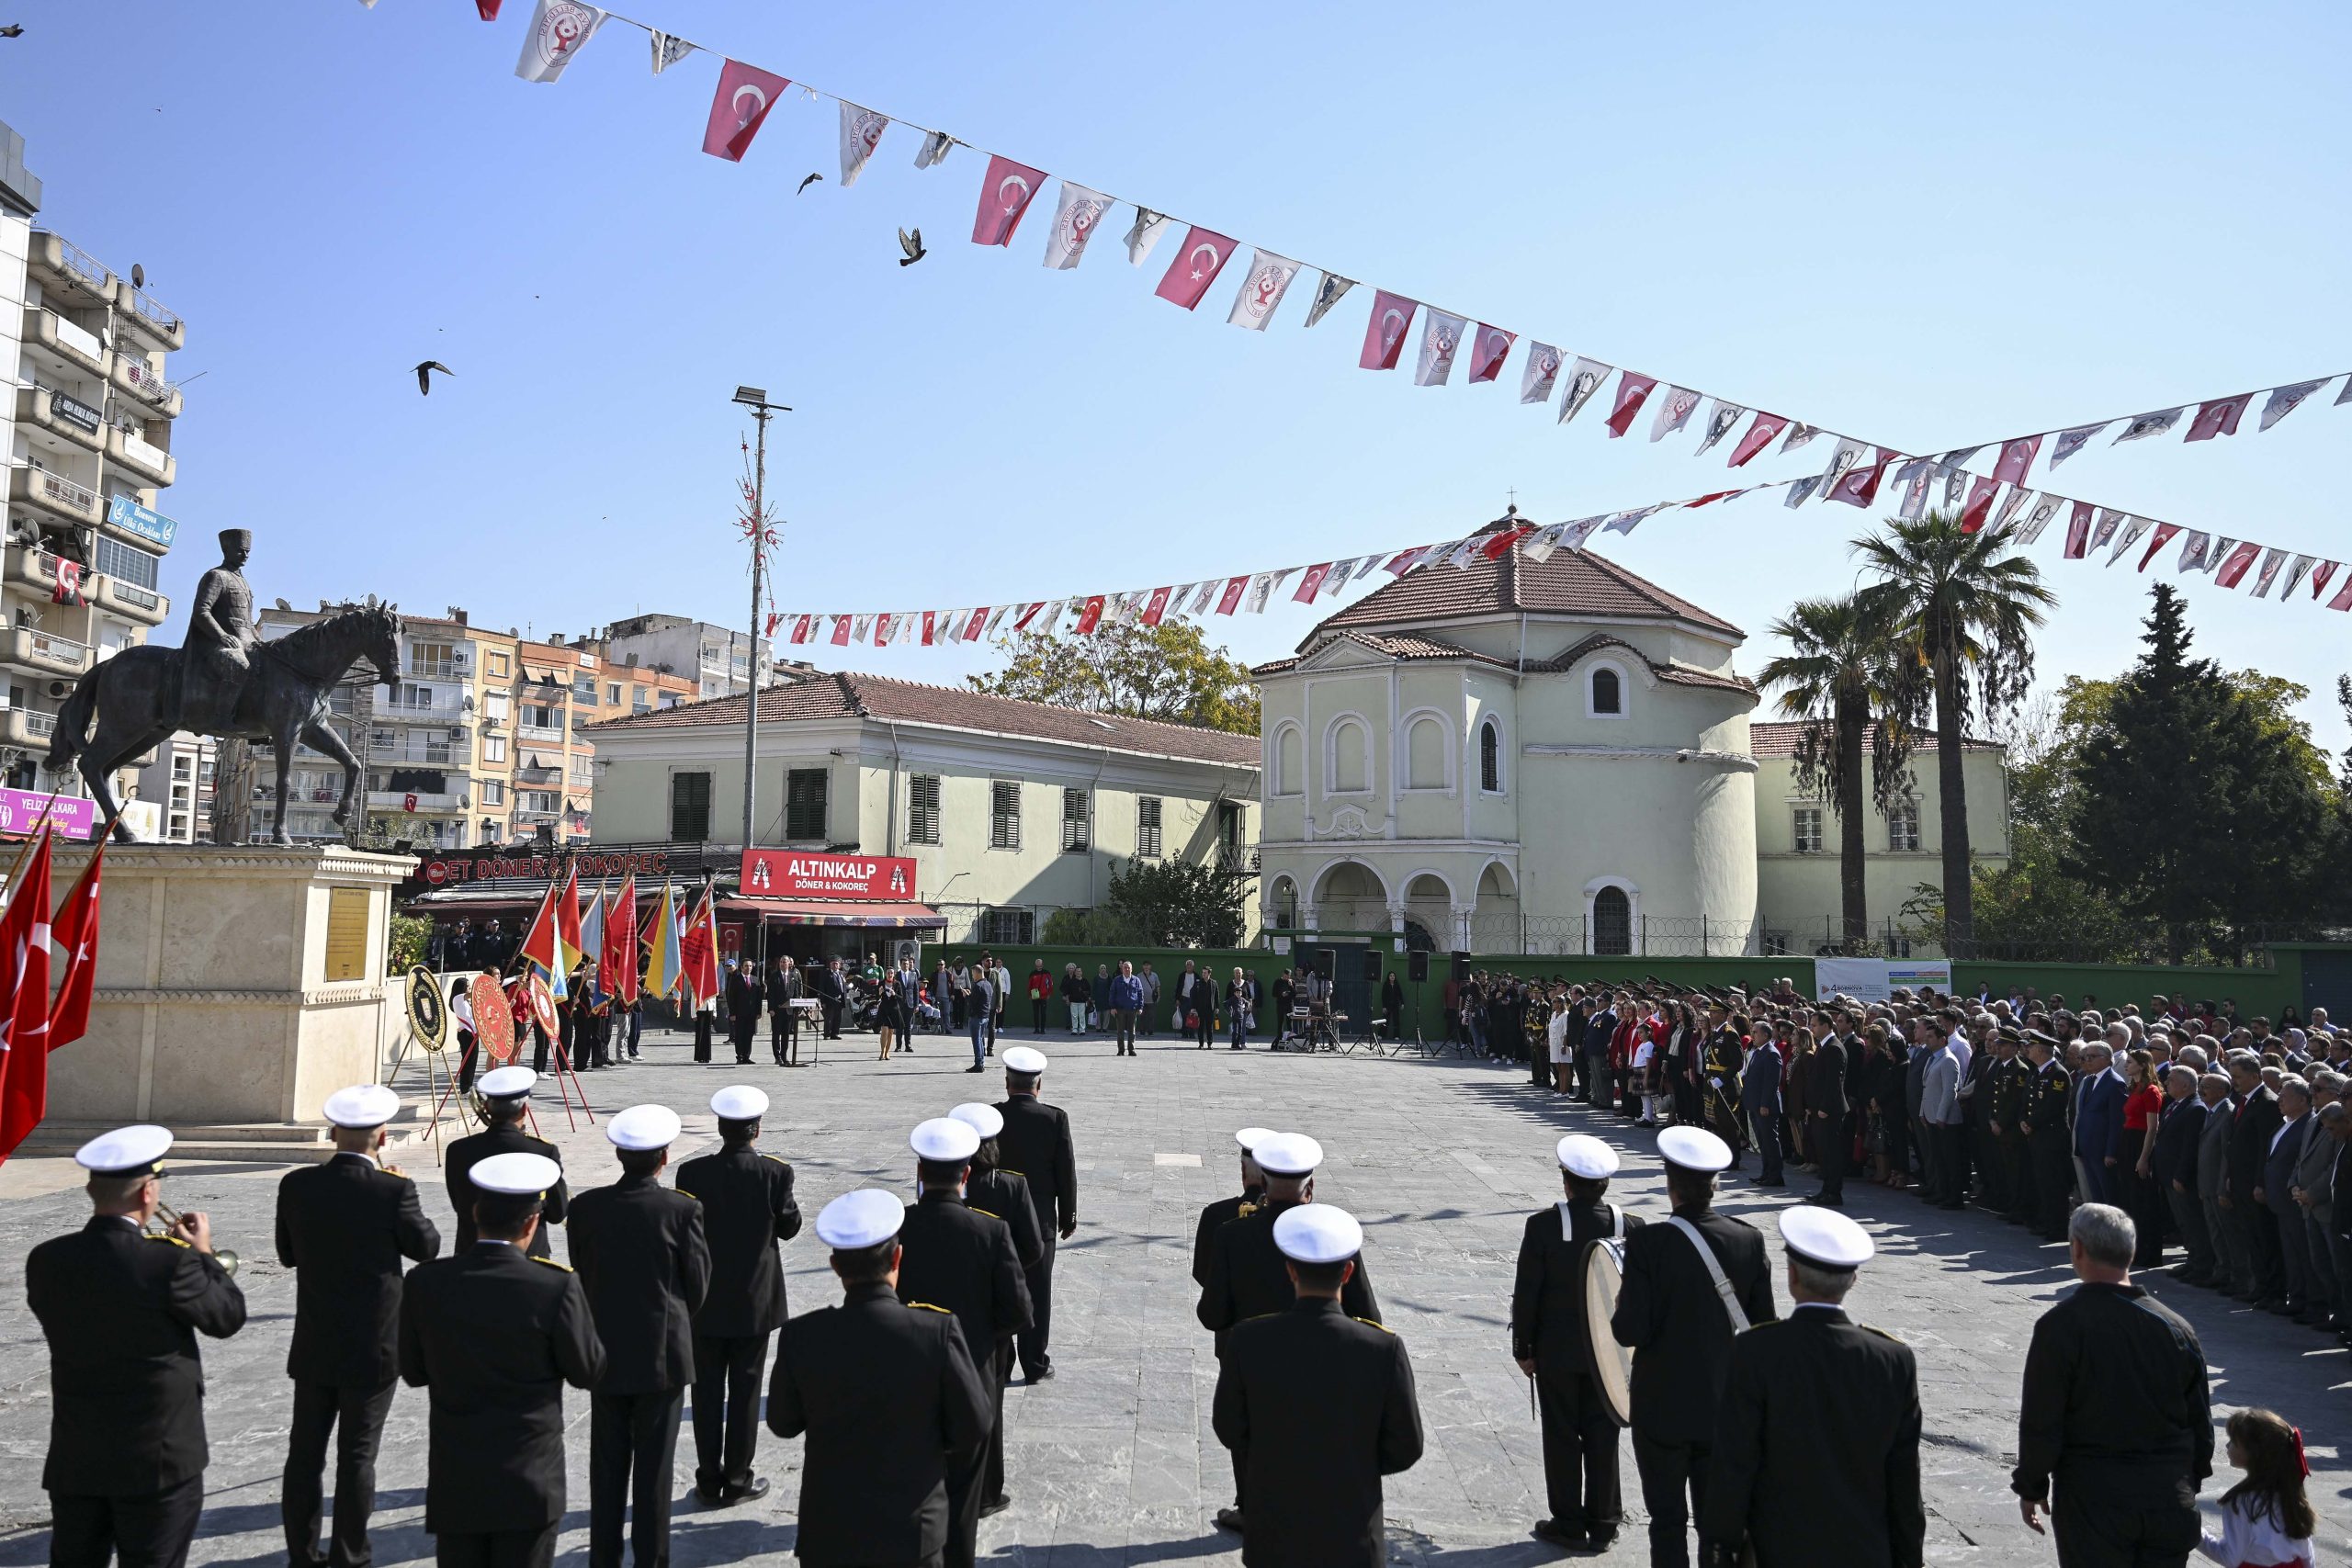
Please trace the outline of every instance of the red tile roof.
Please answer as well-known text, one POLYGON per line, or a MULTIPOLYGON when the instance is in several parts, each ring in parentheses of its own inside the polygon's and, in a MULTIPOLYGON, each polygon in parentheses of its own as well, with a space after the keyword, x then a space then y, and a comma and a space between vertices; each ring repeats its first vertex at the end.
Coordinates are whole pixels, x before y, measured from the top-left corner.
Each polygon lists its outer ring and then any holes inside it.
MULTIPOLYGON (((1387 657, 1401 660, 1462 660, 1510 669, 1511 661, 1438 639, 1410 635, 1389 635, 1361 630, 1350 630, 1338 634, 1387 657)), ((1291 657, 1254 666, 1251 672, 1259 677, 1283 672, 1296 667, 1302 660, 1291 657)))
MULTIPOLYGON (((760 690, 759 721, 763 725, 860 717, 978 732, 990 732, 1127 752, 1167 756, 1228 766, 1258 767, 1261 756, 1259 738, 1182 725, 1106 715, 863 673, 836 672, 760 690)), ((655 710, 587 726, 589 734, 743 725, 746 697, 740 694, 655 710)))
MULTIPOLYGON (((1749 755, 1758 758, 1781 758, 1796 756, 1800 737, 1808 725, 1800 721, 1750 722, 1749 755)), ((1936 735, 1930 729, 1916 736, 1912 748, 1915 752, 1932 753, 1938 750, 1936 735)), ((2005 748, 1998 742, 1972 738, 1963 741, 1964 750, 2003 751, 2005 748)), ((1866 753, 1876 742, 1876 725, 1865 734, 1864 745, 1866 753)))
POLYGON ((1318 624, 1299 646, 1303 651, 1332 631, 1363 627, 1384 627, 1497 614, 1519 614, 1649 619, 1679 619, 1732 637, 1744 637, 1741 629, 1589 550, 1561 550, 1539 564, 1514 548, 1496 561, 1476 560, 1466 569, 1437 563, 1409 572, 1318 624))

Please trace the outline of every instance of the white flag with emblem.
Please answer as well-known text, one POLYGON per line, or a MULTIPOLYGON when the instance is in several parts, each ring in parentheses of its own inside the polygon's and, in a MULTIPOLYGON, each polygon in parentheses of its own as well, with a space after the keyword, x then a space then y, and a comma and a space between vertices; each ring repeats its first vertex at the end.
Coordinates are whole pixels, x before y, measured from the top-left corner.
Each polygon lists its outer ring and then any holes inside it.
POLYGON ((2289 554, 2285 549, 2266 547, 2252 596, 2258 599, 2267 597, 2289 554))
POLYGON ((554 84, 605 19, 608 13, 579 0, 539 0, 526 33, 515 74, 525 81, 554 84))
POLYGON ((1532 342, 1528 356, 1522 369, 1522 384, 1520 400, 1521 404, 1547 403, 1551 396, 1562 364, 1562 355, 1555 346, 1532 342))
POLYGON ((1566 388, 1563 395, 1557 423, 1563 424, 1569 423, 1596 394, 1607 378, 1611 367, 1583 357, 1577 357, 1570 372, 1566 388))
POLYGON ((840 102, 840 123, 841 184, 845 188, 854 184, 876 148, 883 130, 889 122, 888 117, 843 100, 840 102))
POLYGON ((656 29, 650 29, 652 73, 658 74, 695 50, 697 46, 681 38, 656 29))
POLYGON ((1443 385, 1448 379, 1462 342, 1466 322, 1464 317, 1446 314, 1432 308, 1427 312, 1415 376, 1415 386, 1443 385))
POLYGON ((2107 509, 2100 512, 2095 531, 2089 540, 2088 548, 2094 550, 2107 547, 2124 521, 2125 514, 2115 509, 2107 509))
POLYGON ((1320 321, 1355 285, 1355 281, 1326 272, 1321 275, 1304 325, 1310 328, 1320 321))
POLYGON ((2174 426, 2187 411, 2185 405, 2168 410, 2153 412, 2130 419, 2111 445, 2116 445, 2145 439, 2166 433, 2174 426))
POLYGON ((2111 551, 2107 564, 2111 568, 2153 525, 2153 520, 2142 516, 2132 515, 2127 517, 2111 551))
POLYGON ((1137 206, 1134 221, 1125 237, 1125 243, 1129 252, 1131 264, 1139 266, 1145 262, 1161 234, 1173 221, 1166 215, 1137 206))
POLYGON ((933 167, 942 164, 956 141, 947 132, 933 130, 926 132, 915 157, 914 165, 919 169, 933 167))
POLYGON ((1263 331, 1299 270, 1301 264, 1260 249, 1256 250, 1228 315, 1228 323, 1250 330, 1263 331))
POLYGON ((2299 554, 2295 556, 2288 570, 2286 580, 2280 591, 2281 601, 2290 598, 2317 558, 2313 556, 2299 554))
POLYGON ((1694 455, 1703 455, 1719 444, 1748 412, 1747 408, 1717 399, 1713 403, 1704 423, 1702 439, 1694 455))
POLYGON ((1649 438, 1654 443, 1686 427, 1701 399, 1701 393, 1677 386, 1668 386, 1655 416, 1649 438))
POLYGON ((1077 266, 1092 235, 1113 201, 1109 197, 1065 179, 1061 184, 1058 203, 1044 255, 1044 266, 1063 271, 1077 266))
POLYGON ((2093 437, 2106 429, 2112 421, 2104 421, 2098 423, 2063 431, 2058 434, 2051 456, 2051 466, 2052 469, 2080 452, 2093 437))
MULTIPOLYGON (((2266 401, 2260 416, 2258 431, 2267 431, 2298 407, 2323 386, 2327 378, 2275 388, 2266 401)), ((2264 596, 2258 589, 2255 597, 2264 596)))

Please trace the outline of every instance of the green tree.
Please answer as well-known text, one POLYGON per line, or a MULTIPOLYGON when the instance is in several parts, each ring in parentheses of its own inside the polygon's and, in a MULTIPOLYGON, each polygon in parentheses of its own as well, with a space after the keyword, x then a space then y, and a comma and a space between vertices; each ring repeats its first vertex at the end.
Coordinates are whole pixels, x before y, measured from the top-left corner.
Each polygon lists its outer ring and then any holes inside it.
POLYGON ((1779 690, 1778 711, 1804 724, 1796 756, 1799 788, 1829 797, 1839 818, 1841 899, 1846 949, 1858 952, 1868 938, 1863 840, 1864 750, 1871 752, 1871 799, 1881 812, 1907 784, 1908 734, 1902 723, 1891 716, 1891 697, 1900 678, 1894 645, 1884 621, 1871 613, 1858 594, 1843 598, 1800 601, 1770 628, 1791 649, 1762 668, 1758 684, 1779 690))
POLYGON ((1244 907, 1249 877, 1207 864, 1176 859, 1148 860, 1139 858, 1113 864, 1102 907, 1096 911, 1148 946, 1169 948, 1232 948, 1239 944, 1244 927, 1244 907))
POLYGON ((1259 730, 1259 702, 1248 667, 1207 644, 1199 626, 1186 622, 1165 622, 1155 627, 1130 621, 1101 628, 1088 637, 1063 637, 1035 632, 1017 634, 1008 644, 1010 656, 1003 670, 967 678, 973 689, 987 694, 1102 713, 1178 723, 1254 736, 1259 730))
POLYGON ((1966 812, 1963 746, 1971 723, 1990 724, 2015 707, 2030 687, 2033 661, 2031 634, 2056 601, 2031 561, 2013 550, 2007 531, 1967 532, 1954 514, 1933 511, 1919 520, 1889 519, 1881 532, 1857 538, 1850 547, 1879 580, 1861 591, 1865 605, 1890 625, 1901 657, 1888 716, 1908 729, 1923 729, 1931 712, 1937 739, 1946 951, 1962 957, 1973 952, 1973 868, 1966 812))
POLYGON ((412 967, 424 964, 433 922, 424 918, 393 913, 390 919, 388 976, 402 976, 412 967))

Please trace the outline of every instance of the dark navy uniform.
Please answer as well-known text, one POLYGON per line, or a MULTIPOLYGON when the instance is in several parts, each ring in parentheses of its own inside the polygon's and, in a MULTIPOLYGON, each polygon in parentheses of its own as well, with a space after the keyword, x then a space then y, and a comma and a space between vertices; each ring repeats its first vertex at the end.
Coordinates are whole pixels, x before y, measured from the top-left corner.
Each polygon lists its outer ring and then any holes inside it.
MULTIPOLYGON (((966 1184, 966 1201, 972 1209, 1003 1220, 1012 1233, 1014 1251, 1023 1270, 1024 1283, 1044 1257, 1045 1244, 1023 1175, 997 1169, 982 1170, 974 1167, 966 1184)), ((980 1366, 984 1377, 994 1377, 997 1419, 990 1431, 981 1495, 990 1506, 1006 1497, 1004 1452, 1005 1432, 1001 1417, 1003 1387, 1010 1382, 1015 1358, 1015 1339, 999 1339, 988 1364, 980 1366)))
MULTIPOLYGON (((1219 1336, 1220 1354, 1227 1331, 1247 1319, 1284 1311, 1296 1300, 1285 1259, 1274 1242, 1274 1223, 1284 1211, 1299 1205, 1282 1200, 1272 1200, 1245 1218, 1237 1219, 1218 1229, 1196 1314, 1203 1325, 1219 1336)), ((1364 1262, 1360 1257, 1340 1297, 1347 1316, 1378 1324, 1381 1314, 1364 1262)))
MULTIPOLYGON (((537 1154, 561 1164, 555 1145, 524 1133, 518 1121, 496 1124, 482 1132, 452 1141, 447 1148, 444 1177, 458 1226, 454 1252, 463 1255, 474 1246, 477 1236, 473 1210, 477 1191, 468 1174, 476 1163, 494 1156, 514 1153, 537 1154)), ((560 1179, 548 1192, 542 1206, 540 1224, 537 1226, 527 1250, 532 1257, 552 1258, 550 1230, 564 1222, 568 1201, 566 1185, 560 1179)))
POLYGON ((1225 1337, 1213 1410, 1215 1434, 1238 1459, 1253 1505, 1246 1510, 1242 1557, 1250 1568, 1380 1568, 1385 1561, 1381 1477, 1408 1469, 1423 1453, 1423 1433, 1404 1341, 1378 1325, 1350 1318, 1334 1299, 1308 1298, 1273 1314, 1239 1324, 1225 1337))
POLYGON ((616 1184, 577 1195, 570 1208, 568 1241, 605 1358, 591 1395, 591 1568, 619 1568, 625 1498, 629 1510, 630 1541, 635 1568, 660 1568, 668 1562, 672 1476, 684 1388, 694 1380, 693 1320, 706 1295, 712 1271, 700 1206, 694 1197, 664 1190, 652 1175, 625 1175, 616 1184))
POLYGON ((1057 1239, 1077 1224, 1077 1185, 1074 1147, 1067 1112, 1031 1095, 1014 1095, 996 1105, 1006 1123, 998 1137, 1001 1169, 1025 1177, 1044 1249, 1040 1261, 1028 1270, 1027 1283, 1032 1303, 1032 1324, 1018 1337, 1018 1358, 1025 1374, 1033 1380, 1051 1371, 1049 1347, 1052 1277, 1057 1239))
POLYGON ((806 1314, 792 1321, 781 1339, 768 1394, 767 1424, 781 1438, 807 1435, 795 1551, 804 1568, 868 1568, 873 1565, 937 1565, 948 1540, 948 1474, 971 1463, 985 1443, 991 1402, 953 1313, 901 1303, 886 1282, 847 1286, 843 1304, 806 1314))
POLYGON ((1996 1200, 2006 1219, 2020 1223, 2027 1221, 2030 1188, 2027 1177, 2026 1141, 2021 1127, 2028 1096, 2032 1086, 2034 1068, 2019 1055, 1997 1061, 1988 1074, 1989 1107, 1988 1136, 1990 1140, 1996 1200))
POLYGON ((2029 1224, 2044 1240, 2062 1240, 2065 1234, 2069 1197, 2074 1184, 2070 1132, 2066 1119, 2070 1092, 2067 1071, 2054 1058, 2033 1069, 2020 1111, 2020 1125, 2027 1130, 2027 1165, 2030 1192, 2029 1224))
POLYGON ((296 1308, 287 1373, 295 1382, 290 1438, 282 1484, 281 1511, 291 1563, 319 1562, 322 1472, 330 1432, 336 1437, 334 1534, 325 1558, 335 1568, 365 1568, 373 1560, 368 1534, 381 1432, 398 1382, 398 1324, 404 1260, 427 1262, 440 1252, 438 1230, 423 1213, 414 1181, 383 1169, 368 1155, 349 1151, 288 1173, 278 1187, 275 1242, 279 1263, 296 1272, 296 1308))
POLYGON ((1733 1341, 1722 1404, 1718 1410, 1701 1534, 1719 1552, 1748 1544, 1758 1568, 1815 1568, 1828 1562, 1860 1568, 1918 1568, 1923 1561, 1925 1523, 1919 1469, 1921 1410, 1915 1358, 1907 1347, 1877 1331, 1853 1323, 1840 1308, 1805 1303, 1786 1320, 1758 1325, 1733 1341))
POLYGON ((571 1269, 492 1240, 413 1269, 406 1281, 401 1309, 400 1358, 402 1380, 431 1392, 425 1529, 435 1537, 436 1561, 446 1568, 548 1568, 565 1506, 563 1386, 592 1389, 603 1372, 605 1358, 584 1292, 571 1269))
POLYGON ((52 1416, 41 1484, 51 1494, 53 1520, 51 1561, 55 1568, 99 1568, 112 1552, 129 1568, 178 1568, 185 1561, 201 1508, 208 1450, 202 1410, 203 1373, 195 1335, 225 1339, 246 1321, 245 1298, 217 1260, 174 1237, 147 1235, 128 1217, 99 1215, 76 1233, 45 1241, 32 1250, 25 1264, 28 1301, 49 1345, 52 1416))
POLYGON ((1572 1199, 1528 1216, 1519 1256, 1510 1309, 1513 1359, 1535 1361, 1549 1517, 1568 1535, 1612 1536, 1623 1521, 1619 1427, 1592 1382, 1582 1267, 1587 1250, 1599 1238, 1626 1235, 1644 1223, 1606 1204, 1579 1203, 1572 1199))
POLYGON ((799 1234, 803 1221, 794 1195, 794 1171, 789 1165, 746 1144, 684 1162, 676 1168, 676 1190, 700 1201, 710 1258, 710 1286, 694 1319, 693 1403, 697 1487, 707 1500, 751 1485, 759 1417, 759 1388, 765 1368, 769 1336, 787 1319, 786 1291, 777 1246, 799 1234))
POLYGON ((1253 1213, 1263 1200, 1262 1189, 1251 1189, 1239 1195, 1219 1199, 1204 1206, 1197 1219, 1191 1274, 1197 1287, 1205 1285, 1217 1233, 1227 1224, 1253 1213))

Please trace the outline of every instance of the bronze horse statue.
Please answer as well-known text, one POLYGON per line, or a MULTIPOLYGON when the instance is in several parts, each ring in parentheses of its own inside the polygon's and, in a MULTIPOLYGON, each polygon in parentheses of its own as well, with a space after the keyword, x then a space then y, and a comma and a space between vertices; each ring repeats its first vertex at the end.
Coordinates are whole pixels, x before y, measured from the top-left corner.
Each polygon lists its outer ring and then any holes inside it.
MULTIPOLYGON (((342 826, 350 818, 362 773, 360 761, 327 725, 328 694, 363 659, 384 686, 398 685, 400 618, 394 606, 370 601, 309 623, 273 641, 256 642, 250 651, 250 669, 229 720, 206 729, 216 738, 269 741, 277 760, 275 843, 291 844, 288 823, 288 766, 297 740, 342 763, 345 784, 332 820, 342 826)), ((126 649, 84 673, 59 715, 46 765, 58 772, 79 758, 80 772, 119 841, 132 841, 111 792, 110 778, 128 760, 156 746, 179 727, 185 650, 142 644, 126 649), (94 708, 97 721, 95 735, 89 731, 94 708)))

